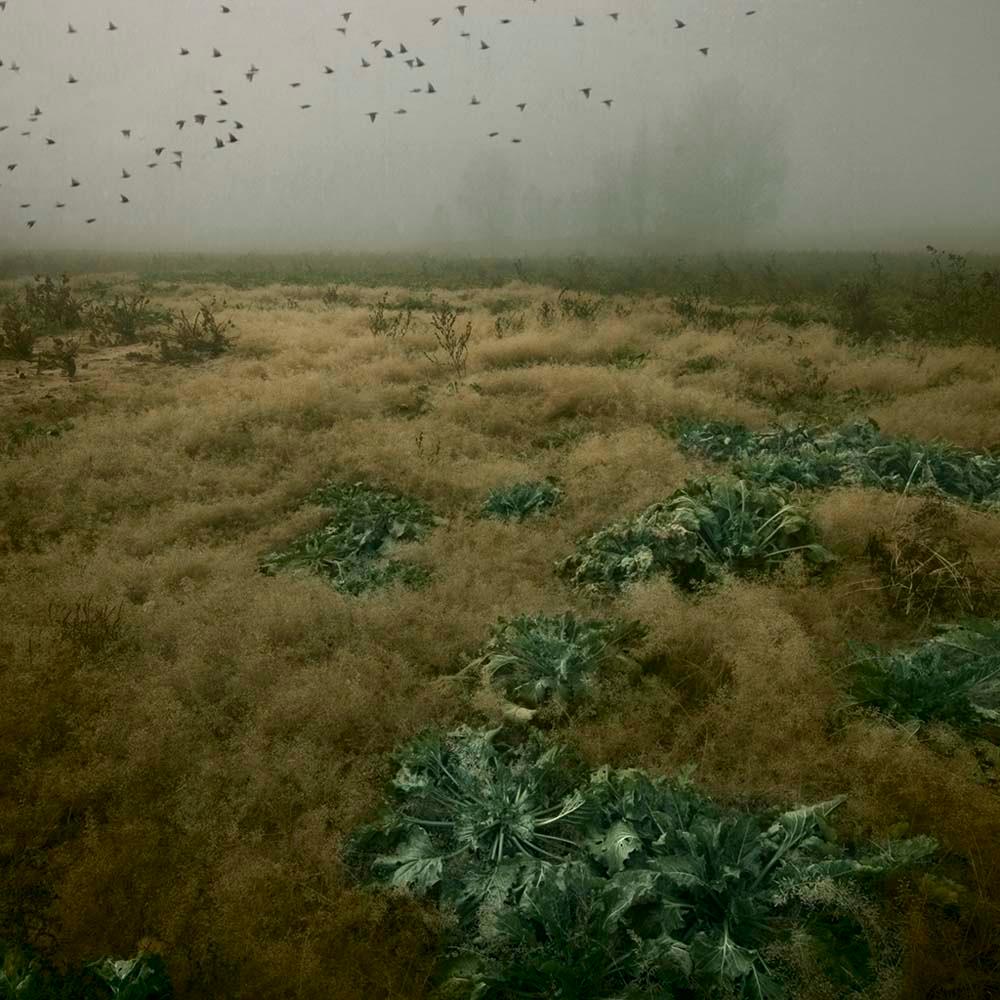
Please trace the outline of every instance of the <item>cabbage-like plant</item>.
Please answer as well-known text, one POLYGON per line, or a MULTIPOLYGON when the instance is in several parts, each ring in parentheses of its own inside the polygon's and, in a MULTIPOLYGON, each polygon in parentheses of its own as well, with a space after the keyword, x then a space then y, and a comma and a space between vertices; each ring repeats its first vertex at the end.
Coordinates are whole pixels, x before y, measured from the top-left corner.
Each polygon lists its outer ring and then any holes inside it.
POLYGON ((521 521, 532 515, 538 515, 553 507, 562 499, 563 492, 552 479, 538 482, 526 482, 493 489, 482 505, 481 517, 508 521, 513 520, 521 521))
POLYGON ((756 486, 743 480, 731 481, 715 477, 688 481, 665 501, 651 505, 633 519, 613 524, 580 541, 574 554, 557 564, 558 571, 576 585, 591 590, 614 591, 661 572, 669 572, 675 583, 688 590, 719 579, 724 567, 740 575, 771 571, 790 553, 799 551, 808 562, 821 567, 835 561, 835 556, 816 541, 817 533, 803 508, 789 501, 776 488, 756 486))
POLYGON ((781 971, 765 962, 765 947, 794 931, 801 937, 817 926, 816 913, 802 915, 798 891, 828 880, 875 877, 928 859, 937 844, 927 837, 886 843, 856 854, 837 843, 826 820, 845 798, 760 815, 717 805, 693 787, 690 769, 671 779, 651 777, 638 770, 599 769, 587 778, 558 745, 548 745, 536 734, 522 744, 503 743, 499 732, 461 728, 443 736, 424 735, 399 756, 391 803, 380 823, 359 833, 350 852, 374 880, 430 897, 459 917, 442 978, 459 995, 492 1000, 520 997, 601 1000, 610 997, 686 997, 725 995, 770 1000, 782 997, 781 971))
POLYGON ((501 689, 507 699, 532 711, 552 698, 566 706, 590 694, 598 668, 612 660, 622 658, 626 645, 645 634, 640 623, 579 619, 569 611, 557 615, 523 615, 510 619, 501 618, 480 655, 466 669, 480 670, 484 681, 501 689))
POLYGON ((944 626, 941 633, 918 647, 884 652, 875 647, 852 643, 854 678, 851 690, 851 704, 875 708, 900 722, 944 722, 966 733, 975 733, 984 725, 1000 725, 1000 622, 968 618, 960 624, 944 626))
POLYGON ((422 567, 388 558, 395 543, 420 539, 436 521, 432 513, 423 503, 359 483, 346 486, 333 483, 316 490, 304 502, 332 508, 333 516, 323 527, 294 541, 284 549, 271 552, 262 558, 259 569, 269 576, 282 569, 305 570, 324 576, 337 590, 354 595, 397 581, 415 587, 426 581, 429 572, 422 567))

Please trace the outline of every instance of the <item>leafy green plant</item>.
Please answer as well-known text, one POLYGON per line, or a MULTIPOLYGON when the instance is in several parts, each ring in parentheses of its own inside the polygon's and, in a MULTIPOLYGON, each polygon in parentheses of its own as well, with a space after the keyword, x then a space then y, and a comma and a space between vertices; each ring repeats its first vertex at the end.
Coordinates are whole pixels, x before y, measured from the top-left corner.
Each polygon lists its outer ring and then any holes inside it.
POLYGON ((591 693, 598 669, 614 660, 622 658, 628 645, 646 633, 640 623, 597 620, 581 620, 568 611, 558 615, 522 615, 511 619, 501 618, 484 647, 466 669, 480 674, 484 683, 499 688, 507 699, 531 712, 552 699, 565 708, 591 693))
POLYGON ((716 460, 735 460, 734 472, 753 481, 785 486, 817 487, 841 483, 872 486, 891 491, 919 492, 960 498, 970 503, 992 506, 1000 502, 1000 455, 975 453, 944 443, 921 444, 905 437, 891 438, 882 434, 876 422, 869 418, 825 431, 804 426, 782 427, 757 433, 740 426, 716 421, 674 420, 667 427, 683 450, 700 454, 716 460))
POLYGON ((428 571, 422 567, 388 558, 394 546, 399 542, 419 540, 436 521, 430 510, 421 503, 390 492, 374 489, 362 483, 349 485, 329 484, 309 495, 304 502, 332 508, 335 515, 322 528, 295 541, 284 549, 269 553, 260 560, 260 571, 269 576, 282 569, 303 570, 320 574, 340 591, 355 595, 398 581, 408 586, 419 586, 428 579, 428 571))
POLYGON ((975 736, 986 726, 1000 727, 1000 621, 971 618, 958 623, 940 626, 938 635, 915 647, 884 652, 874 646, 851 643, 853 676, 850 704, 872 707, 902 723, 918 722, 944 722, 965 733, 975 736))
POLYGON ((0 1000, 123 1000, 170 1000, 173 996, 172 986, 162 958, 155 954, 140 951, 134 958, 117 960, 108 957, 62 973, 32 950, 9 944, 0 948, 3 959, 0 969, 0 1000))
POLYGON ((720 807, 692 786, 690 768, 672 779, 650 777, 641 771, 601 768, 588 774, 559 744, 548 744, 535 733, 516 743, 493 731, 460 728, 446 734, 425 734, 399 754, 389 802, 378 822, 355 833, 346 857, 366 878, 432 899, 457 919, 441 977, 447 994, 506 1000, 513 997, 595 999, 611 997, 727 995, 772 1000, 783 996, 780 969, 770 969, 762 954, 769 944, 816 925, 802 914, 796 890, 828 880, 873 879, 929 859, 938 845, 928 837, 891 841, 855 854, 838 844, 827 820, 845 797, 781 812, 750 813, 720 807))
POLYGON ((579 541, 576 552, 557 564, 558 572, 580 588, 612 592, 661 572, 669 572, 677 585, 690 590, 719 580, 724 567, 740 575, 772 571, 790 552, 801 552, 806 561, 821 568, 835 561, 835 557, 816 541, 816 532, 802 508, 790 502, 774 488, 754 486, 743 480, 731 481, 712 477, 688 481, 665 501, 653 504, 630 520, 617 522, 579 541))
POLYGON ((493 489, 481 507, 481 517, 508 521, 513 520, 521 521, 530 516, 542 514, 560 502, 564 493, 553 479, 537 482, 526 482, 493 489))

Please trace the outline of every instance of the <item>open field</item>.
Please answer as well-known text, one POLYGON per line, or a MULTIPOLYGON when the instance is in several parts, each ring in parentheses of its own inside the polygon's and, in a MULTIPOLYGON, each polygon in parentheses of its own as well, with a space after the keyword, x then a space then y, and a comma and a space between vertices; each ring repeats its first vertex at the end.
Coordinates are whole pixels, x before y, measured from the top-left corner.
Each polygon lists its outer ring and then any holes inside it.
MULTIPOLYGON (((935 508, 926 494, 854 481, 786 490, 833 558, 818 572, 797 552, 762 572, 725 571, 689 593, 662 571, 608 590, 582 587, 556 569, 586 538, 667 498, 698 477, 732 475, 731 467, 680 446, 676 421, 721 421, 764 432, 777 422, 831 428, 870 418, 884 437, 943 442, 987 457, 1000 449, 1000 298, 981 269, 904 259, 885 277, 859 257, 848 270, 730 270, 715 261, 667 281, 635 280, 586 263, 481 267, 481 276, 436 281, 399 263, 396 285, 327 273, 302 281, 224 280, 236 265, 74 275, 73 290, 106 302, 141 287, 153 311, 195 314, 201 302, 232 323, 230 347, 203 361, 171 364, 153 325, 127 345, 80 334, 74 370, 12 358, 0 359, 0 705, 4 705, 0 761, 0 937, 70 964, 147 949, 163 955, 178 997, 421 998, 437 989, 438 959, 453 930, 431 903, 361 883, 343 848, 382 805, 394 753, 428 727, 497 725, 511 714, 496 691, 456 676, 480 655, 499 619, 565 613, 642 623, 627 657, 601 671, 579 703, 547 702, 528 725, 576 752, 586 767, 640 768, 664 776, 693 764, 695 784, 723 806, 759 813, 847 797, 828 820, 843 846, 932 836, 934 857, 869 884, 831 889, 838 921, 823 925, 827 953, 843 957, 844 974, 792 942, 770 956, 797 998, 977 998, 1000 994, 1000 728, 904 716, 858 704, 850 642, 893 648, 929 639, 937 622, 1000 617, 1000 503, 966 501, 957 487, 935 508), (328 483, 385 489, 424 504, 432 518, 390 548, 413 571, 378 588, 335 586, 318 574, 259 567, 329 521, 313 492, 328 483), (491 490, 523 483, 553 484, 555 503, 519 521, 479 516, 491 490), (902 573, 914 515, 934 531, 922 569, 902 573), (946 308, 961 309, 964 339, 941 332, 946 308), (431 320, 452 334, 452 363, 431 320)), ((15 264, 0 292, 15 296, 15 264)))

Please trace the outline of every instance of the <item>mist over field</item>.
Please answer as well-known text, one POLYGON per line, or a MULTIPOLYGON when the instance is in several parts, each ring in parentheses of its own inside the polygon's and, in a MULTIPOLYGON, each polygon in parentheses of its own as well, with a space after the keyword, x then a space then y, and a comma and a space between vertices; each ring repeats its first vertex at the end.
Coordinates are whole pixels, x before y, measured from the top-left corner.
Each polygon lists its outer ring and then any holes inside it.
POLYGON ((267 252, 434 247, 478 254, 577 249, 606 252, 758 249, 916 249, 929 242, 982 252, 1000 248, 1000 138, 996 108, 1000 6, 991 0, 929 5, 902 0, 720 0, 714 3, 588 0, 479 0, 460 17, 451 3, 364 0, 344 21, 340 5, 232 0, 230 14, 200 0, 148 3, 9 0, 0 20, 0 132, 0 179, 0 251, 143 250, 267 252))

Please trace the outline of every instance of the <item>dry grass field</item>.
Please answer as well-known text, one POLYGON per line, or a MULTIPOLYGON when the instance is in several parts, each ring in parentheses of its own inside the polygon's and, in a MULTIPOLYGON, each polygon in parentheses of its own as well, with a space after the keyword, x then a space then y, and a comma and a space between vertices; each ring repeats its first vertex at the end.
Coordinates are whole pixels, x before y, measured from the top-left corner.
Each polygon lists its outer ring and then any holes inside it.
MULTIPOLYGON (((659 575, 601 599, 574 588, 553 569, 583 537, 671 495, 689 479, 727 470, 681 450, 666 428, 675 417, 728 421, 763 431, 778 421, 833 425, 870 416, 884 433, 986 452, 1000 447, 1000 352, 979 345, 853 347, 822 322, 792 329, 749 310, 727 330, 697 329, 665 297, 611 298, 595 321, 540 310, 559 290, 515 282, 500 289, 432 290, 472 325, 465 373, 451 372, 420 309, 404 337, 372 335, 369 306, 405 301, 407 289, 343 287, 334 302, 318 287, 238 289, 190 283, 148 290, 156 308, 192 310, 215 295, 232 327, 233 349, 197 365, 164 364, 154 345, 81 346, 74 375, 0 360, 0 871, 0 934, 69 964, 146 949, 162 953, 179 997, 371 999, 430 996, 444 925, 435 908, 401 893, 359 886, 341 852, 347 836, 376 814, 392 771, 391 753, 428 727, 491 723, 499 710, 483 693, 449 680, 477 653, 500 617, 570 611, 640 620, 647 628, 628 671, 608 672, 582 710, 545 715, 542 727, 589 763, 669 774, 693 763, 697 785, 728 806, 787 807, 848 796, 831 821, 843 843, 931 835, 939 844, 933 863, 892 877, 871 895, 840 900, 877 944, 872 982, 850 996, 967 999, 1000 995, 1000 755, 996 742, 935 724, 913 727, 872 711, 846 709, 848 640, 892 646, 927 636, 934 618, 894 613, 865 548, 873 531, 892 532, 925 498, 849 485, 798 494, 837 566, 816 580, 796 555, 771 577, 732 576, 694 596, 659 575), (429 572, 427 583, 348 595, 316 575, 259 572, 259 559, 323 524, 323 510, 300 501, 328 481, 371 484, 424 502, 440 521, 420 540, 400 543, 397 554, 429 572), (478 516, 491 489, 553 477, 564 498, 547 515, 508 523, 478 516)), ((986 577, 1000 571, 1000 514, 950 500, 953 535, 986 577)), ((802 960, 797 998, 834 997, 802 960)), ((102 276, 114 292, 131 287, 128 275, 102 276)))

